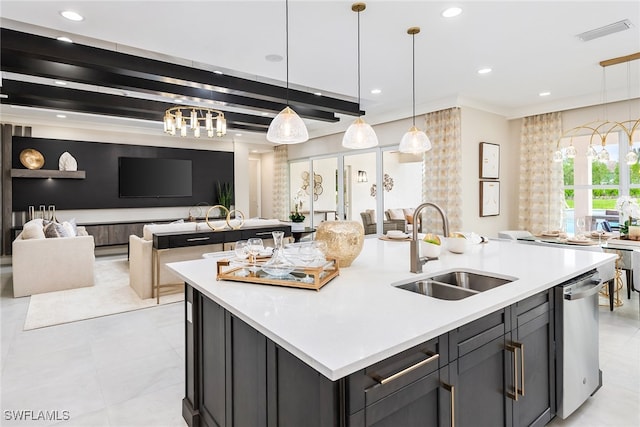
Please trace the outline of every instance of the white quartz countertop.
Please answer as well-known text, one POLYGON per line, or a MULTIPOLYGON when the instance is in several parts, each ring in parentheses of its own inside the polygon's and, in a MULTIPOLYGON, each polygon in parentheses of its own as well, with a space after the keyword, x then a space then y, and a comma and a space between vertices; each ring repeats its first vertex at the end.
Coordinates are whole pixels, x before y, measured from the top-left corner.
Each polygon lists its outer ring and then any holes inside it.
POLYGON ((596 252, 529 245, 497 240, 471 246, 463 255, 444 251, 438 260, 427 262, 421 274, 409 273, 409 241, 383 241, 375 238, 365 240, 363 251, 350 267, 342 269, 339 276, 318 291, 247 283, 216 280, 216 259, 206 259, 172 263, 168 266, 190 285, 331 380, 336 380, 400 352, 597 267, 614 262, 616 255, 596 252), (395 288, 392 284, 404 283, 455 269, 460 269, 516 278, 513 282, 461 300, 446 301, 395 288))

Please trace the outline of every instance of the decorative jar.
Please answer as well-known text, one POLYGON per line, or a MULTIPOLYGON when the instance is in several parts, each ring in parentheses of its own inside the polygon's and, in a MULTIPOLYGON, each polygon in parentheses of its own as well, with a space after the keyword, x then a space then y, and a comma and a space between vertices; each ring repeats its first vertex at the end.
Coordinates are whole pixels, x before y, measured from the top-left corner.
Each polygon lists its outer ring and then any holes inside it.
POLYGON ((362 249, 364 241, 364 229, 361 223, 356 221, 324 221, 317 226, 315 240, 326 242, 327 248, 327 257, 336 258, 341 269, 350 266, 360 253, 362 249))

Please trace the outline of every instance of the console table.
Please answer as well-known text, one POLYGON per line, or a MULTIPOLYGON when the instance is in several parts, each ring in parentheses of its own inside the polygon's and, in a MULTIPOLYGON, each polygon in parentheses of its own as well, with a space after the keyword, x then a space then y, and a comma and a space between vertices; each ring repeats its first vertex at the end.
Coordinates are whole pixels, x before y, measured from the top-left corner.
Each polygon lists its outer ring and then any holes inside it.
POLYGON ((283 225, 273 225, 258 227, 253 227, 241 228, 236 230, 208 231, 173 232, 153 233, 152 258, 152 267, 153 275, 152 284, 158 305, 160 296, 160 288, 173 288, 182 287, 184 283, 168 284, 159 285, 160 266, 161 264, 160 259, 162 254, 167 251, 178 248, 218 244, 226 245, 241 240, 246 240, 250 238, 261 238, 265 239, 272 238, 272 231, 283 231, 286 238, 292 236, 291 225, 281 224, 283 225))

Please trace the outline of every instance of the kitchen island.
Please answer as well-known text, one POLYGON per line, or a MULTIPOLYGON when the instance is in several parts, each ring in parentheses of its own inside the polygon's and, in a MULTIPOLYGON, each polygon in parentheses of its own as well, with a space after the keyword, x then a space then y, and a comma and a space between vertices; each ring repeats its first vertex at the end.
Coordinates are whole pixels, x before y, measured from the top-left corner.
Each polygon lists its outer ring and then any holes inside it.
MULTIPOLYGON (((449 425, 453 419, 461 426, 466 415, 475 413, 467 404, 504 417, 510 426, 520 410, 511 403, 519 396, 517 382, 532 374, 541 377, 535 369, 517 370, 524 356, 511 346, 520 324, 536 325, 535 334, 544 333, 545 343, 538 342, 531 351, 545 353, 543 357, 534 357, 549 374, 546 383, 549 390, 541 399, 549 408, 533 417, 542 424, 553 416, 553 315, 553 287, 603 265, 613 271, 614 254, 539 247, 499 241, 471 246, 465 254, 442 253, 440 259, 426 263, 421 274, 409 273, 409 243, 367 239, 359 258, 319 292, 296 289, 215 280, 216 260, 208 259, 168 264, 186 283, 187 390, 183 405, 183 415, 190 425, 385 425, 412 425, 411 417, 436 420, 433 425, 449 425), (456 301, 444 301, 391 286, 446 271, 462 269, 512 279, 511 283, 456 301), (461 387, 467 367, 477 362, 481 369, 476 369, 472 383, 482 383, 482 375, 499 373, 494 382, 501 389, 475 395, 461 387), (496 410, 486 407, 500 401, 496 410), (415 408, 409 407, 414 402, 422 402, 415 408)), ((533 394, 538 378, 529 381, 528 397, 533 394)), ((476 416, 476 425, 483 424, 476 416)))

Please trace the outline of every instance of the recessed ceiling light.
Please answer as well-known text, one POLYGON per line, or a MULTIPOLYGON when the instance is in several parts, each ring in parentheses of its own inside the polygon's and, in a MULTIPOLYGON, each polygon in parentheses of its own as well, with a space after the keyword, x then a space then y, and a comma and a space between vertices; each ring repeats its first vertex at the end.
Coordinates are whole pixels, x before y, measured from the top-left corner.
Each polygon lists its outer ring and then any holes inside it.
POLYGON ((183 100, 181 99, 175 99, 174 102, 179 103, 183 103, 183 100))
POLYGON ((81 21, 85 18, 84 17, 76 12, 68 10, 60 12, 60 13, 63 17, 69 20, 74 21, 81 21))
POLYGON ((72 43, 72 40, 68 37, 64 36, 60 36, 56 38, 58 39, 56 40, 62 41, 68 43, 72 43))
POLYGON ((254 149, 249 152, 253 153, 258 153, 258 150, 254 149))
POLYGON ((450 7, 442 12, 442 16, 446 18, 450 18, 455 17, 461 14, 462 10, 460 7, 450 7))
POLYGON ((488 67, 483 68, 479 69, 478 69, 477 73, 480 74, 487 74, 492 72, 492 69, 488 67))
POLYGON ((383 91, 380 89, 372 89, 371 92, 373 94, 379 94, 383 91))
POLYGON ((320 92, 314 92, 314 95, 318 96, 322 96, 322 93, 320 92))
POLYGON ((270 62, 280 62, 284 59, 283 56, 276 54, 269 54, 265 56, 265 59, 270 62))
POLYGON ((235 136, 240 137, 243 135, 240 133, 236 133, 235 136))
POLYGON ((263 116, 267 116, 270 114, 267 112, 262 112, 261 115, 263 116))
POLYGON ((222 71, 218 70, 214 70, 213 73, 215 74, 222 75, 223 73, 222 71))
POLYGON ((552 93, 548 91, 543 91, 545 92, 541 92, 540 91, 539 96, 543 97, 548 96, 552 93))
POLYGON ((67 85, 67 82, 58 80, 57 81, 56 79, 55 84, 63 86, 67 85))
POLYGON ((62 114, 57 114, 56 117, 59 118, 63 119, 67 117, 66 115, 62 114))

